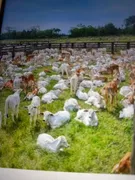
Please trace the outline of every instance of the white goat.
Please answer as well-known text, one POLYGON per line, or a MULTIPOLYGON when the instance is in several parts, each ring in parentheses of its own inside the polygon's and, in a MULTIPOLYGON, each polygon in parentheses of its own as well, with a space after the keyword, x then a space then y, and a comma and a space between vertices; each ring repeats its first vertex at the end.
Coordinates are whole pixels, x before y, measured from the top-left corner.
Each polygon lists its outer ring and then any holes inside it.
POLYGON ((20 77, 19 79, 18 75, 17 78, 16 76, 13 82, 13 88, 15 92, 17 89, 20 89, 21 81, 22 81, 20 77))
POLYGON ((47 74, 43 71, 44 72, 40 72, 39 75, 41 77, 47 76, 45 75, 47 74))
POLYGON ((0 90, 2 90, 4 86, 4 81, 2 77, 0 77, 0 90))
POLYGON ((65 90, 63 89, 68 89, 68 88, 65 82, 63 81, 64 82, 59 82, 56 84, 55 84, 53 88, 56 89, 65 90))
POLYGON ((86 104, 93 105, 97 107, 98 108, 106 108, 106 104, 104 98, 102 96, 98 97, 92 96, 90 97, 89 97, 87 101, 85 101, 86 104))
POLYGON ((82 92, 83 89, 84 91, 84 88, 80 86, 76 93, 76 96, 80 99, 86 101, 88 98, 88 94, 86 92, 82 92))
POLYGON ((120 111, 119 119, 120 118, 132 118, 134 114, 134 105, 132 104, 130 105, 129 105, 126 107, 121 110, 123 111, 120 111))
POLYGON ((78 85, 79 78, 75 73, 70 79, 70 91, 71 95, 74 90, 74 93, 76 93, 78 85))
POLYGON ((59 70, 62 74, 62 78, 64 75, 65 72, 66 74, 68 79, 69 71, 69 64, 65 63, 64 63, 60 66, 59 70))
POLYGON ((42 102, 45 103, 52 103, 54 99, 58 99, 58 98, 55 94, 54 92, 49 92, 45 94, 44 94, 41 99, 42 102))
POLYGON ((45 87, 41 87, 38 92, 38 94, 43 94, 47 93, 47 89, 45 87))
POLYGON ((123 86, 122 88, 121 86, 120 93, 120 94, 126 97, 130 94, 133 93, 131 87, 127 86, 123 86))
POLYGON ((18 117, 19 108, 20 102, 20 92, 23 90, 20 89, 18 90, 14 93, 15 94, 10 95, 6 98, 5 105, 5 126, 6 124, 6 120, 8 116, 8 109, 11 109, 12 111, 12 119, 14 123, 14 118, 15 114, 17 119, 18 117))
POLYGON ((30 123, 31 125, 32 121, 34 121, 34 125, 36 125, 36 121, 38 117, 38 116, 40 113, 40 98, 38 96, 34 96, 32 100, 30 105, 26 108, 28 108, 28 113, 30 116, 30 123))
POLYGON ((44 114, 44 116, 43 120, 48 123, 51 127, 53 129, 57 128, 61 126, 70 120, 70 113, 67 111, 60 111, 54 114, 50 113, 52 112, 46 111, 42 114, 44 114))
POLYGON ((55 153, 59 151, 63 151, 62 147, 63 148, 69 147, 69 145, 65 137, 66 136, 59 136, 59 137, 55 139, 51 136, 49 134, 43 133, 44 134, 40 134, 37 139, 37 145, 38 145, 42 148, 47 150, 51 152, 54 152, 55 153))
POLYGON ((93 86, 93 82, 89 80, 84 80, 80 83, 80 87, 81 86, 85 88, 91 88, 93 86))
POLYGON ((58 81, 62 78, 61 77, 60 75, 54 75, 50 76, 51 80, 55 80, 58 81))
POLYGON ((98 124, 98 119, 96 114, 94 110, 92 109, 82 109, 77 112, 77 116, 75 117, 75 121, 76 120, 83 123, 87 126, 97 126, 98 124))
POLYGON ((67 100, 66 100, 64 104, 64 108, 62 108, 66 111, 77 111, 81 108, 80 107, 76 99, 72 98, 71 98, 67 100))

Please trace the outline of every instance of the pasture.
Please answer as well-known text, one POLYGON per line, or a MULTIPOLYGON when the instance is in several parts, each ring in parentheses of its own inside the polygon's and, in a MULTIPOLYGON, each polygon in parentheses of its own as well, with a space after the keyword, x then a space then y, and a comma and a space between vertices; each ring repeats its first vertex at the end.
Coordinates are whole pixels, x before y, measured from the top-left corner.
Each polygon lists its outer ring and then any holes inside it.
MULTIPOLYGON (((23 107, 30 104, 30 101, 26 100, 24 101, 25 94, 22 91, 21 96, 21 103, 19 111, 19 117, 14 124, 10 118, 8 118, 6 128, 4 125, 0 130, 0 167, 39 170, 53 171, 74 172, 101 173, 111 173, 113 166, 119 162, 119 161, 126 152, 131 151, 132 143, 132 133, 133 119, 119 119, 119 112, 122 108, 120 104, 120 100, 122 99, 122 95, 118 95, 118 103, 115 107, 112 112, 105 110, 101 110, 97 113, 99 124, 97 127, 87 127, 81 123, 74 120, 77 112, 71 112, 71 119, 69 123, 59 128, 53 130, 49 129, 43 121, 42 114, 37 121, 36 127, 30 127, 28 111, 23 107), (63 134, 66 137, 70 147, 61 152, 54 154, 41 149, 36 144, 37 138, 40 133, 47 133, 51 135, 55 138, 63 134)), ((58 100, 56 100, 50 104, 41 104, 41 113, 47 110, 54 113, 58 111, 63 109, 64 104, 65 100, 71 98, 69 97, 74 97, 78 100, 79 105, 83 108, 90 108, 97 109, 94 107, 86 104, 72 95, 70 95, 70 90, 63 90, 58 100)), ((0 93, 0 110, 4 115, 4 110, 5 100, 8 95, 12 94, 12 90, 4 89, 0 93)), ((35 76, 38 80, 38 73, 44 70, 44 68, 51 69, 51 65, 50 67, 45 67, 39 68, 34 71, 35 76)), ((119 88, 123 86, 129 84, 129 72, 126 72, 126 81, 121 83, 119 88)), ((51 90, 56 83, 53 79, 47 87, 47 91, 51 90)), ((52 72, 51 75, 57 73, 52 72)), ((97 88, 98 92, 101 88, 97 88)), ((54 61, 52 58, 50 61, 54 61)), ((51 73, 46 73, 49 75, 51 73)))
POLYGON ((71 42, 69 43, 76 42, 115 42, 120 41, 124 42, 131 41, 129 42, 134 41, 135 41, 135 36, 131 35, 122 35, 120 36, 107 36, 91 37, 93 36, 87 37, 81 37, 75 38, 67 37, 51 38, 34 39, 24 39, 8 40, 0 40, 1 43, 5 43, 6 44, 11 43, 11 44, 13 43, 26 42, 37 41, 35 42, 49 41, 51 43, 64 43, 71 42))

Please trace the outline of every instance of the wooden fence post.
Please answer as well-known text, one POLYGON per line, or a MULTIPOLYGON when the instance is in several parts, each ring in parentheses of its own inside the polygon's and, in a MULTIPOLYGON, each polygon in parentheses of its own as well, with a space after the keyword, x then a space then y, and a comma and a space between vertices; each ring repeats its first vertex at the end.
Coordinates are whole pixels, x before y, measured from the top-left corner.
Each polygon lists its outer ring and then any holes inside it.
POLYGON ((51 43, 49 43, 49 49, 51 49, 51 43))
POLYGON ((0 47, 0 59, 2 56, 2 47, 0 47))
POLYGON ((13 44, 12 56, 13 59, 15 55, 15 46, 13 44))
POLYGON ((26 44, 24 50, 25 52, 26 54, 26 44))
POLYGON ((131 174, 135 174, 135 101, 134 104, 134 111, 133 124, 133 134, 132 147, 131 160, 131 174))
POLYGON ((127 49, 130 49, 130 42, 127 42, 127 49))
POLYGON ((71 48, 74 48, 74 43, 72 43, 71 46, 71 48))
POLYGON ((97 47, 100 48, 100 42, 98 42, 97 47))
POLYGON ((84 48, 86 48, 86 41, 84 44, 84 48))
POLYGON ((62 44, 60 43, 59 49, 61 50, 62 48, 62 44))
POLYGON ((114 54, 114 42, 112 42, 111 45, 111 53, 114 54))

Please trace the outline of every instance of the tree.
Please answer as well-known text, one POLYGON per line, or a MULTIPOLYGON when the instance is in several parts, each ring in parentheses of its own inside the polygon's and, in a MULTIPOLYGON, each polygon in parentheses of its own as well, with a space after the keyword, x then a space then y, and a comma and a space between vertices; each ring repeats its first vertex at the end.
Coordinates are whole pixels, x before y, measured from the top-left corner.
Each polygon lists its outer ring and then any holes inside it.
POLYGON ((113 23, 109 23, 104 26, 105 31, 105 35, 116 35, 118 31, 117 30, 117 29, 114 25, 113 23))
POLYGON ((12 27, 8 26, 4 28, 6 29, 5 30, 9 33, 10 33, 15 29, 12 27))
POLYGON ((125 27, 131 27, 135 26, 135 15, 131 15, 133 16, 130 16, 126 19, 124 21, 125 27))

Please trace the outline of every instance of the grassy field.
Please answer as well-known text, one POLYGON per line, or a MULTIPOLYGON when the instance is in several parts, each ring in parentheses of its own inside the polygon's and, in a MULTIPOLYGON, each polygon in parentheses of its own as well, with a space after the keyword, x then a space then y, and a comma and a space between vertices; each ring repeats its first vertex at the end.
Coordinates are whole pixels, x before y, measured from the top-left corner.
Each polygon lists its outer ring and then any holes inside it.
MULTIPOLYGON (((43 118, 42 116, 38 119, 36 127, 30 127, 29 118, 27 110, 23 107, 31 103, 28 101, 23 101, 25 94, 21 92, 21 102, 19 114, 19 120, 18 118, 14 124, 10 118, 9 118, 7 122, 7 126, 0 129, 0 167, 17 168, 26 169, 55 171, 74 172, 101 173, 110 173, 113 167, 122 157, 127 151, 131 151, 132 139, 132 129, 133 123, 132 119, 119 119, 119 112, 122 107, 121 107, 119 102, 122 98, 119 94, 118 99, 119 99, 118 104, 115 108, 113 112, 109 112, 105 110, 97 112, 99 123, 98 127, 88 127, 74 120, 76 114, 75 112, 71 113, 71 121, 67 124, 59 128, 54 130, 50 130, 42 120, 43 118), (63 135, 67 138, 70 148, 65 149, 64 152, 55 153, 57 154, 47 152, 39 148, 36 144, 37 137, 41 133, 47 133, 51 135, 55 138, 61 135, 63 135)), ((41 109, 42 112, 48 110, 54 113, 58 111, 63 109, 65 99, 71 98, 70 97, 69 89, 62 92, 62 93, 59 99, 50 104, 42 104, 41 109)), ((0 111, 4 112, 4 106, 5 100, 8 95, 13 93, 9 90, 3 90, 0 94, 0 111)), ((82 108, 90 108, 92 107, 84 103, 84 101, 78 100, 79 103, 82 108)), ((40 68, 33 72, 37 78, 39 73, 45 68, 40 68)), ((51 81, 51 84, 47 88, 49 91, 56 83, 56 81, 51 81)), ((124 85, 128 84, 128 72, 127 75, 127 81, 120 84, 120 87, 124 85)))
POLYGON ((131 36, 133 35, 129 36, 109 36, 93 37, 86 37, 72 38, 64 37, 53 39, 55 38, 50 39, 52 38, 48 39, 26 39, 10 40, 0 40, 0 43, 12 43, 27 42, 35 41, 37 42, 46 41, 58 43, 63 42, 63 43, 70 42, 108 42, 123 41, 123 42, 126 41, 124 42, 131 41, 135 41, 135 36, 131 36))

